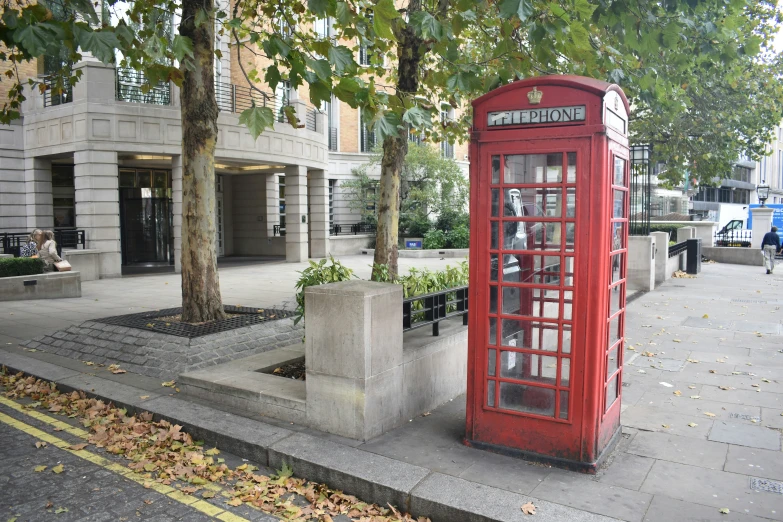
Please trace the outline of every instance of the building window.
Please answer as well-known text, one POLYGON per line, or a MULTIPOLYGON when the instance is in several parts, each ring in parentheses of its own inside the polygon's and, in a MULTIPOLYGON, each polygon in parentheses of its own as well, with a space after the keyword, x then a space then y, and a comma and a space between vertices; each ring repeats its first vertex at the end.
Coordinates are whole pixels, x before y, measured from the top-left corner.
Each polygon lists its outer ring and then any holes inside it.
POLYGON ((332 22, 331 18, 317 18, 314 23, 314 30, 318 38, 322 39, 331 38, 333 35, 333 31, 332 22))
POLYGON ((285 178, 281 176, 278 177, 279 203, 279 220, 280 230, 281 235, 285 232, 286 220, 286 214, 285 191, 285 178))
MULTIPOLYGON (((444 158, 454 158, 454 145, 445 140, 441 142, 441 153, 444 158)), ((443 107, 440 112, 440 116, 441 124, 446 124, 454 119, 454 109, 450 107, 444 110, 443 107)))
POLYGON ((359 117, 360 125, 360 147, 361 152, 366 153, 372 152, 372 151, 376 146, 377 142, 376 138, 376 134, 374 130, 368 127, 363 120, 363 118, 360 111, 360 119, 359 117))
POLYGON ((328 194, 329 198, 329 224, 331 230, 334 226, 334 191, 336 184, 336 180, 331 179, 333 180, 329 180, 329 190, 328 194))
POLYGON ((287 121, 284 110, 290 103, 291 93, 290 81, 281 81, 276 85, 275 94, 279 105, 278 112, 278 122, 281 123, 287 121))
POLYGON ((735 166, 733 170, 731 178, 735 180, 749 183, 751 180, 751 175, 752 169, 747 167, 735 166))
POLYGON ((731 192, 733 191, 729 188, 722 188, 720 189, 719 190, 719 202, 722 203, 731 203, 732 197, 731 192))
POLYGON ((216 193, 223 193, 223 175, 219 174, 216 174, 215 179, 216 193))
POLYGON ((330 151, 338 151, 338 120, 336 111, 338 101, 332 94, 331 101, 325 104, 325 110, 327 115, 328 137, 328 145, 330 151))

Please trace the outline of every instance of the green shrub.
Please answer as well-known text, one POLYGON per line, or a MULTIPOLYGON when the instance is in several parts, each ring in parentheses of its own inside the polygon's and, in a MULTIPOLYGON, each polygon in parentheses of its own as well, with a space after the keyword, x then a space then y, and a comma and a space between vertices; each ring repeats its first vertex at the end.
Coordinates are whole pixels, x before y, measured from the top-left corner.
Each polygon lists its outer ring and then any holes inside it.
POLYGON ((8 277, 34 275, 43 273, 44 269, 44 263, 42 259, 36 258, 2 258, 0 261, 0 278, 8 277))
POLYGON ((304 318, 305 308, 304 291, 306 287, 349 280, 354 277, 353 270, 346 267, 330 256, 331 265, 327 265, 327 260, 323 259, 319 262, 310 261, 310 266, 300 272, 301 276, 297 282, 295 287, 297 291, 296 297, 297 307, 295 311, 295 316, 294 323, 297 324, 304 318))
POLYGON ((423 238, 423 245, 422 245, 424 249, 440 249, 445 248, 446 240, 446 235, 443 230, 433 229, 426 233, 423 238))
POLYGON ((407 275, 399 275, 393 282, 390 279, 387 265, 373 265, 373 271, 379 275, 379 282, 392 282, 403 286, 403 297, 407 298, 439 291, 468 284, 469 272, 467 261, 463 261, 454 267, 447 265, 444 270, 433 272, 426 269, 420 270, 412 267, 407 275))
POLYGON ((437 217, 435 228, 447 232, 459 227, 462 226, 469 228, 469 214, 463 212, 452 210, 444 211, 437 217))
POLYGON ((424 217, 418 217, 409 221, 406 228, 409 237, 424 237, 432 228, 432 222, 428 218, 424 217))
POLYGON ((460 249, 469 248, 470 236, 470 232, 468 227, 464 225, 460 225, 453 229, 446 234, 446 247, 449 248, 460 249))

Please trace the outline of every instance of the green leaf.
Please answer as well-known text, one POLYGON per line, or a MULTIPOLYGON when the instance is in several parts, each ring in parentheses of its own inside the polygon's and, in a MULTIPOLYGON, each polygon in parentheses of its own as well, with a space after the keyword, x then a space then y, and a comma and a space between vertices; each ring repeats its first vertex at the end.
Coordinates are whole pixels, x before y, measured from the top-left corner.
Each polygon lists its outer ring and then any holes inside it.
POLYGON ((120 48, 121 45, 115 33, 110 31, 95 31, 83 29, 80 24, 74 26, 74 35, 79 45, 83 50, 91 52, 95 57, 104 63, 110 63, 114 61, 115 55, 115 49, 120 48))
POLYGON ((329 0, 308 0, 308 6, 309 10, 318 16, 322 18, 326 16, 329 5, 329 0))
POLYGON ((391 21, 399 17, 399 14, 396 9, 392 0, 379 0, 373 10, 373 27, 377 35, 388 40, 396 40, 391 29, 391 21))
POLYGON ((47 49, 54 41, 53 34, 43 26, 38 24, 32 25, 25 25, 14 31, 13 36, 15 41, 26 51, 33 56, 39 56, 45 53, 47 49))
POLYGON ((418 33, 426 40, 435 39, 433 40, 440 41, 443 37, 443 28, 440 22, 436 18, 426 11, 418 11, 411 15, 411 21, 418 33))
POLYGON ((345 2, 339 1, 336 4, 336 21, 341 25, 347 25, 350 21, 352 16, 352 12, 349 5, 345 2))
POLYGON ((275 116, 272 110, 268 107, 252 107, 245 110, 240 114, 239 123, 247 126, 248 130, 255 139, 267 128, 272 128, 275 120, 275 116))
POLYGON ((265 75, 265 81, 269 87, 274 93, 276 87, 282 79, 279 70, 277 66, 272 65, 267 68, 265 75))
POLYGON ((354 61, 353 54, 351 50, 344 46, 332 46, 328 51, 328 59, 332 66, 334 66, 336 72, 341 75, 345 72, 350 72, 356 69, 356 64, 354 61))
POLYGON ((431 127, 431 113, 419 106, 414 106, 404 113, 402 120, 414 128, 431 127))
POLYGON ((199 27, 210 22, 209 13, 204 9, 197 9, 195 17, 195 27, 199 27))
POLYGON ((381 117, 376 119, 374 123, 373 128, 377 135, 379 140, 382 142, 386 136, 394 135, 398 133, 399 118, 397 114, 390 112, 385 112, 381 117))
POLYGON ((193 48, 191 40, 187 37, 182 36, 178 34, 175 35, 173 40, 172 51, 177 61, 182 61, 186 57, 192 57, 193 53, 193 48))
POLYGON ((324 81, 328 81, 331 77, 331 69, 330 65, 328 61, 324 59, 320 59, 316 60, 307 59, 307 64, 316 74, 320 79, 324 81))
POLYGON ((510 18, 515 15, 519 17, 521 20, 525 20, 534 14, 534 9, 531 0, 501 0, 499 7, 500 16, 504 18, 510 18))
POLYGON ((328 84, 321 80, 318 80, 309 84, 309 93, 310 101, 316 106, 321 106, 323 102, 330 101, 332 92, 328 84))
POLYGON ((450 90, 471 91, 477 89, 481 86, 481 79, 476 74, 465 71, 461 71, 447 78, 447 86, 450 90))

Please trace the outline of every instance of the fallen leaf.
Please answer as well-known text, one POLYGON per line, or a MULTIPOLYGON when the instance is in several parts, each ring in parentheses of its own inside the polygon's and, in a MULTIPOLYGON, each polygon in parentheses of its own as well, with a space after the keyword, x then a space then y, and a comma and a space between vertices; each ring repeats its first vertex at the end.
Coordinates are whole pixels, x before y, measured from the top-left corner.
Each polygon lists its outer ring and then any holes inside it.
POLYGON ((709 318, 708 314, 704 314, 702 317, 703 319, 707 319, 709 318))
POLYGON ((725 360, 723 359, 717 359, 716 362, 721 363, 725 363, 725 360))
POLYGON ((41 466, 36 466, 34 469, 35 472, 41 472, 47 469, 47 466, 43 465, 39 465, 41 466))
POLYGON ((717 373, 717 371, 712 369, 708 371, 710 372, 709 373, 713 374, 717 373))
POLYGON ((709 417, 714 417, 717 416, 713 413, 709 412, 703 412, 704 414, 705 415, 709 417))
POLYGON ((45 447, 47 446, 47 442, 41 441, 36 441, 35 444, 36 448, 40 448, 45 447))
POLYGON ((666 429, 670 428, 670 425, 666 424, 662 424, 662 427, 666 429))
POLYGON ((154 501, 149 499, 145 499, 144 502, 145 504, 149 505, 153 504, 154 501))
POLYGON ((55 474, 59 474, 63 472, 64 471, 64 467, 63 464, 60 464, 52 468, 52 470, 55 474))
POLYGON ((719 389, 724 390, 730 390, 735 389, 734 387, 724 386, 719 386, 719 389))
POLYGON ((757 388, 761 386, 758 384, 752 384, 751 386, 755 388, 757 388))
POLYGON ((693 395, 689 397, 692 399, 700 399, 700 396, 698 395, 693 395))
POLYGON ((172 381, 163 382, 162 385, 162 386, 167 387, 174 387, 175 383, 176 382, 172 380, 172 381))
POLYGON ((53 512, 56 514, 58 514, 68 512, 68 508, 63 507, 59 507, 53 512))
POLYGON ((215 497, 215 492, 211 491, 204 491, 202 494, 202 498, 207 499, 215 497))
POLYGON ((535 515, 536 513, 536 506, 531 502, 529 502, 521 506, 521 509, 524 514, 529 515, 535 515))
POLYGON ((239 497, 234 497, 234 498, 228 501, 227 500, 227 504, 235 507, 241 506, 243 502, 242 501, 239 497))
POLYGON ((697 386, 689 385, 688 388, 691 389, 695 389, 696 387, 697 386))
POLYGON ((139 397, 140 399, 144 400, 149 398, 149 395, 144 395, 139 397))
POLYGON ((421 415, 424 417, 426 417, 431 415, 431 412, 426 412, 421 415))
POLYGON ((81 444, 77 444, 69 446, 68 449, 75 450, 73 451, 78 451, 83 450, 86 446, 87 448, 88 443, 79 443, 81 444))
POLYGON ((111 373, 116 374, 121 374, 126 373, 126 370, 119 368, 121 367, 117 364, 112 364, 107 368, 111 373))
POLYGON ((681 396, 682 394, 683 393, 679 390, 675 391, 672 393, 676 396, 681 396))
POLYGON ((53 507, 53 503, 52 501, 48 501, 45 507, 45 509, 49 509, 53 507))
POLYGON ((730 512, 731 511, 727 508, 721 508, 720 510, 719 508, 719 513, 724 514, 729 514, 730 512))
POLYGON ((83 361, 84 364, 88 366, 94 366, 95 364, 94 362, 90 361, 83 361))
POLYGON ((692 422, 688 424, 688 426, 693 428, 694 427, 699 426, 695 423, 692 422))
POLYGON ((768 383, 772 382, 770 380, 766 378, 762 378, 762 380, 761 378, 762 382, 768 383))

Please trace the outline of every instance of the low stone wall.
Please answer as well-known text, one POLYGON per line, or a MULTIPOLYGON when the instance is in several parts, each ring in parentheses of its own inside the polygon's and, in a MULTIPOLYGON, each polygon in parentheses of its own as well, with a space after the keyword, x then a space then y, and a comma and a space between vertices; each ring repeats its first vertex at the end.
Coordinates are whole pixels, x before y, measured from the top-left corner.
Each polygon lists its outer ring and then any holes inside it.
MULTIPOLYGON (((459 258, 464 259, 468 257, 469 253, 469 249, 424 249, 420 250, 404 249, 400 249, 398 253, 400 258, 459 258)), ((374 249, 365 249, 360 252, 365 255, 374 255, 374 249)))
POLYGON ((753 248, 731 247, 706 247, 702 246, 702 256, 720 263, 745 265, 754 266, 763 266, 763 255, 760 249, 753 248))
POLYGON ((676 256, 668 258, 666 264, 666 279, 669 279, 673 273, 679 270, 685 270, 686 266, 686 255, 687 254, 683 253, 676 256))
POLYGON ((54 272, 35 275, 0 278, 0 301, 68 298, 76 298, 81 297, 81 276, 79 271, 70 271, 68 272, 54 272))
POLYGON ((72 271, 80 271, 82 281, 90 281, 100 279, 100 251, 91 249, 76 249, 74 250, 63 250, 63 259, 69 262, 72 267, 72 271))
POLYGON ((655 272, 654 268, 655 258, 655 238, 651 236, 629 236, 628 241, 627 268, 627 277, 628 291, 638 291, 647 292, 653 290, 655 286, 655 272))
POLYGON ((362 250, 367 248, 375 236, 364 234, 362 235, 352 235, 330 236, 329 241, 329 248, 330 254, 334 256, 341 255, 354 255, 359 254, 362 250))
POLYGON ((294 326, 293 319, 281 319, 204 336, 189 338, 91 321, 56 332, 50 335, 40 336, 21 344, 27 347, 97 364, 118 364, 127 371, 164 379, 174 379, 181 373, 201 369, 289 345, 303 337, 302 326, 294 326))

